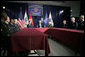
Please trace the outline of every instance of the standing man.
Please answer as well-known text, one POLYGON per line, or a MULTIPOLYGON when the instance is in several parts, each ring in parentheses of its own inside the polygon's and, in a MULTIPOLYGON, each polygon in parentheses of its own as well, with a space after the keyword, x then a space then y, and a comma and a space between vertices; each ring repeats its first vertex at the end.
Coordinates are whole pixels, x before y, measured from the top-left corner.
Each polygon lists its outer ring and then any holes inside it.
MULTIPOLYGON (((12 53, 10 49, 11 48, 10 41, 11 30, 9 25, 10 19, 8 16, 5 16, 4 19, 4 21, 1 27, 1 31, 2 29, 1 34, 3 38, 2 39, 1 45, 2 43, 2 47, 4 51, 5 54, 6 50, 7 52, 8 50, 7 55, 10 55, 11 54, 12 56, 12 53)), ((4 54, 2 55, 4 56, 4 54)))
POLYGON ((3 36, 4 32, 3 30, 4 30, 3 24, 4 25, 6 17, 7 19, 7 14, 4 12, 2 12, 1 17, 1 53, 3 54, 1 54, 3 57, 6 51, 6 49, 4 49, 4 42, 5 38, 4 40, 4 34, 3 36), (3 51, 5 52, 2 52, 3 51))

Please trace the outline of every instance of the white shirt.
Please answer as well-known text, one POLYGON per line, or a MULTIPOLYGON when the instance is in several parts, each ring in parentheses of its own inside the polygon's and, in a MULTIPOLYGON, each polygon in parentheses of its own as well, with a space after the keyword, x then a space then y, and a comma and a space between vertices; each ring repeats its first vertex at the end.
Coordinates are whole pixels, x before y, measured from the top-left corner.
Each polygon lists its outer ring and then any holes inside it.
POLYGON ((42 28, 42 26, 43 25, 39 24, 40 28, 42 28))

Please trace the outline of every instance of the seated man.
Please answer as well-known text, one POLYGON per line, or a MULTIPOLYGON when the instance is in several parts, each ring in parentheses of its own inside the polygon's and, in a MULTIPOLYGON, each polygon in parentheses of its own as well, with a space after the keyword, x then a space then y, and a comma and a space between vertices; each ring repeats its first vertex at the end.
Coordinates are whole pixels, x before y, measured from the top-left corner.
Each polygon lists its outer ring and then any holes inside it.
POLYGON ((79 20, 78 23, 78 29, 83 30, 84 30, 84 15, 81 15, 79 20))
POLYGON ((67 28, 67 23, 66 22, 68 21, 64 20, 63 21, 62 27, 65 28, 67 28))
POLYGON ((27 28, 33 28, 33 24, 32 26, 31 21, 29 21, 29 25, 28 23, 27 28))
POLYGON ((48 28, 52 27, 52 23, 50 22, 48 22, 47 27, 50 27, 48 28))
POLYGON ((42 17, 41 20, 42 27, 44 27, 44 21, 42 17))
POLYGON ((9 24, 9 25, 11 29, 11 33, 14 33, 15 31, 14 20, 12 18, 11 21, 9 24))
POLYGON ((39 22, 38 27, 41 28, 42 28, 42 24, 40 19, 39 22))
POLYGON ((71 18, 70 27, 72 29, 77 29, 78 27, 78 23, 76 22, 74 17, 71 18))
POLYGON ((14 24, 16 31, 15 32, 19 31, 20 29, 20 27, 17 22, 18 22, 17 19, 14 19, 14 24))

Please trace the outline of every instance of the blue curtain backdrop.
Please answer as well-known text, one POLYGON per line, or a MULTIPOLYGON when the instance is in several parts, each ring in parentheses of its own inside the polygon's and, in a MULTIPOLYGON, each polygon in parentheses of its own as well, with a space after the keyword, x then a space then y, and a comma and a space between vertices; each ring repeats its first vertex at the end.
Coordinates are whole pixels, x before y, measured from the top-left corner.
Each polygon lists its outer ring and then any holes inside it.
MULTIPOLYGON (((52 18, 54 23, 54 27, 61 27, 62 23, 62 22, 65 18, 68 22, 67 22, 69 25, 70 17, 70 7, 57 6, 47 5, 43 5, 43 15, 42 16, 32 16, 35 28, 38 24, 38 22, 41 18, 43 16, 44 19, 46 12, 47 12, 48 17, 51 10, 52 18), (62 9, 64 12, 60 15, 59 13, 62 9)), ((28 12, 29 8, 28 10, 29 4, 23 3, 8 3, 4 6, 6 6, 6 9, 2 11, 6 11, 10 18, 12 19, 13 18, 17 18, 18 19, 20 11, 21 11, 20 8, 22 8, 22 12, 23 16, 24 19, 25 10, 27 10, 28 18, 29 16, 28 12)))

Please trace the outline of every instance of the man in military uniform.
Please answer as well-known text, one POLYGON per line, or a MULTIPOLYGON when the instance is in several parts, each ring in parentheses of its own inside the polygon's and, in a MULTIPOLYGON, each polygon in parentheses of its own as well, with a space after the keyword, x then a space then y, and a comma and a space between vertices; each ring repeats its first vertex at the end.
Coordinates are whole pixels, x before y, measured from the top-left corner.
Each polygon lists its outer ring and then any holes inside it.
POLYGON ((11 21, 9 25, 11 28, 11 33, 14 33, 20 30, 20 27, 17 23, 17 19, 11 19, 11 21))
MULTIPOLYGON (((2 42, 2 48, 4 49, 4 53, 5 53, 7 49, 8 53, 10 52, 10 37, 11 31, 10 33, 10 28, 9 24, 10 20, 8 16, 5 16, 4 19, 3 23, 1 25, 1 33, 2 37, 1 40, 2 38, 1 44, 2 42)), ((4 55, 4 54, 3 53, 3 55, 4 55)))
POLYGON ((18 22, 17 19, 14 19, 14 24, 16 31, 15 32, 19 31, 20 30, 20 26, 16 23, 18 22))
POLYGON ((11 21, 9 24, 9 25, 11 29, 11 33, 14 33, 15 31, 14 20, 12 18, 11 21))
POLYGON ((2 23, 2 32, 3 36, 9 36, 10 34, 10 28, 9 24, 10 20, 8 16, 6 20, 5 21, 5 22, 2 23))

